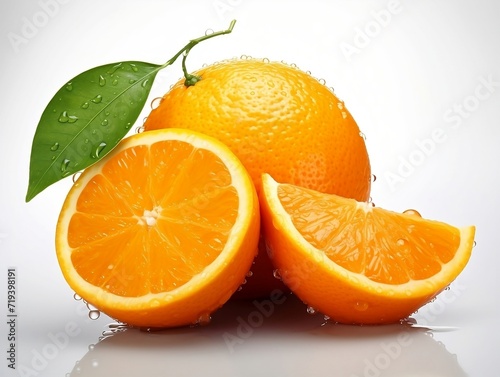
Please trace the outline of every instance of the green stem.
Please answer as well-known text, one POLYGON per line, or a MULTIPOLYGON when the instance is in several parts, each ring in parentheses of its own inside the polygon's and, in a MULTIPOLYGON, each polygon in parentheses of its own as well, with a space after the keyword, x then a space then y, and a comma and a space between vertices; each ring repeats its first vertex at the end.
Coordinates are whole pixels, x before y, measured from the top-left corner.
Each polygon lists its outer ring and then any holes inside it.
POLYGON ((179 51, 170 59, 164 64, 159 68, 162 69, 174 63, 181 54, 183 54, 182 64, 182 68, 184 75, 185 79, 185 85, 190 86, 194 85, 201 79, 199 76, 193 75, 188 73, 186 67, 186 59, 191 49, 199 43, 214 37, 231 33, 237 20, 232 20, 228 28, 228 29, 216 32, 191 40, 179 51))

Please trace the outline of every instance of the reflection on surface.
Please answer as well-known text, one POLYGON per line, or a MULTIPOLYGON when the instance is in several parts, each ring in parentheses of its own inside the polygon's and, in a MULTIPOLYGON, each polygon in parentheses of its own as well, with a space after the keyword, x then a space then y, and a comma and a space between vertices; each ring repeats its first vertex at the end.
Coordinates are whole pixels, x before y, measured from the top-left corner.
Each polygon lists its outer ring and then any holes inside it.
POLYGON ((198 376, 346 376, 350 377, 405 376, 448 376, 458 377, 466 375, 459 365, 456 356, 449 353, 443 344, 434 340, 432 332, 427 329, 401 324, 386 326, 349 326, 326 323, 321 315, 307 314, 306 307, 292 296, 283 296, 280 302, 263 301, 255 302, 230 302, 215 314, 211 323, 207 326, 148 332, 131 329, 115 332, 90 347, 88 352, 76 364, 70 376, 198 376))

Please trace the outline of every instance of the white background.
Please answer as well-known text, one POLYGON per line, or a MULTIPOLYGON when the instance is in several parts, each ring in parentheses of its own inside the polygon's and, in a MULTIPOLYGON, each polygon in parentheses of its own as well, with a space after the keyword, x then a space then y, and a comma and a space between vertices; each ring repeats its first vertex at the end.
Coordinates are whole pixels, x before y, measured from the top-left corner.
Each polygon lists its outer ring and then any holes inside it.
MULTIPOLYGON (((73 0, 7 0, 0 3, 0 79, 3 89, 0 104, 0 174, 2 181, 0 228, 1 271, 0 304, 3 324, 0 334, 1 376, 130 375, 210 375, 246 376, 254 375, 431 376, 495 376, 499 345, 498 321, 500 313, 497 237, 499 200, 500 76, 500 2, 489 0, 404 0, 266 1, 244 0, 142 0, 83 1, 73 0), (365 136, 376 180, 371 194, 377 206, 399 211, 415 207, 425 216, 458 225, 477 225, 477 245, 467 268, 444 294, 413 316, 419 325, 433 329, 429 332, 392 326, 377 328, 322 325, 321 316, 310 316, 293 298, 272 307, 273 313, 265 317, 253 303, 229 305, 214 317, 213 325, 199 329, 182 329, 154 335, 130 331, 118 334, 98 344, 98 338, 111 321, 104 315, 92 322, 83 303, 75 301, 60 272, 54 253, 54 231, 57 217, 71 180, 61 181, 25 204, 31 143, 40 116, 53 94, 72 77, 92 67, 124 60, 139 60, 163 64, 190 39, 203 35, 206 29, 224 30, 233 18, 238 21, 232 34, 213 39, 194 48, 187 63, 192 71, 207 63, 244 54, 294 63, 333 86, 357 121, 365 136), (6 268, 16 267, 18 280, 16 372, 7 368, 6 268), (236 334, 242 342, 229 343, 227 334, 236 334)), ((163 95, 182 73, 179 62, 158 74, 150 99, 163 95)))

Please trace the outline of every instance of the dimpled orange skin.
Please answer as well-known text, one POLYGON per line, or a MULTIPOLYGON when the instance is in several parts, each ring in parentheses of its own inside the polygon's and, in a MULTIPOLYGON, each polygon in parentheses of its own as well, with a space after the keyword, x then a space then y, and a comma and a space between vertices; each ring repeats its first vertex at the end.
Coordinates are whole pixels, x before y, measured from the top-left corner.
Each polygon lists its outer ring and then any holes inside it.
MULTIPOLYGON (((280 182, 289 183, 327 193, 331 193, 361 201, 367 201, 370 195, 371 173, 369 159, 364 139, 355 121, 341 100, 327 87, 315 78, 293 66, 282 63, 256 59, 232 59, 211 65, 193 73, 202 79, 194 85, 186 88, 183 79, 176 83, 149 115, 144 124, 144 130, 173 127, 190 129, 215 137, 227 145, 242 162, 252 178, 259 194, 261 189, 261 173, 267 173, 280 182)), ((272 267, 261 246, 259 254, 252 270, 254 275, 238 296, 256 297, 265 295, 274 288, 284 288, 279 281, 272 278, 272 267)))

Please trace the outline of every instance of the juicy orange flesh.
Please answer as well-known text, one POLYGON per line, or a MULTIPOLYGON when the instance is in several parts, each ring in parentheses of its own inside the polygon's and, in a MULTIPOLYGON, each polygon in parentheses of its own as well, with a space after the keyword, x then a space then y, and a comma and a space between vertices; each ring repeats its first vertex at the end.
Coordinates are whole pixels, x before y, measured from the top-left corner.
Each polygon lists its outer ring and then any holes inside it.
POLYGON ((238 213, 238 195, 231 183, 231 177, 227 168, 217 156, 208 150, 194 147, 186 142, 169 140, 157 142, 149 146, 142 145, 126 149, 105 164, 100 174, 95 175, 80 193, 68 230, 68 243, 72 250, 71 258, 76 271, 89 283, 117 295, 128 297, 136 297, 151 293, 167 292, 184 284, 215 260, 225 245, 238 213))
POLYGON ((392 212, 379 208, 374 208, 368 203, 359 203, 354 200, 338 197, 332 201, 332 196, 290 185, 282 184, 278 186, 278 197, 285 210, 289 214, 294 225, 308 243, 322 251, 334 262, 349 271, 364 275, 373 281, 390 284, 399 284, 428 278, 440 271, 443 265, 452 259, 460 243, 460 229, 435 221, 425 220, 419 217, 392 212))

